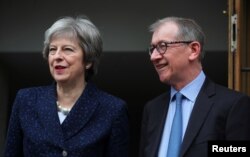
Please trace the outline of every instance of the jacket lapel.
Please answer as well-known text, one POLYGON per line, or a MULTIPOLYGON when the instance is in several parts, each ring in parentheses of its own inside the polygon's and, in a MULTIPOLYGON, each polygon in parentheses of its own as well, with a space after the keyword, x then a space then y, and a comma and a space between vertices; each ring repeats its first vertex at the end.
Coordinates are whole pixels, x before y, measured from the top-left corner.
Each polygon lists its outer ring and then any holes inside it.
MULTIPOLYGON (((161 139, 165 123, 166 117, 168 110, 169 103, 170 99, 170 92, 169 92, 165 94, 162 99, 161 99, 157 102, 155 102, 155 104, 159 104, 159 106, 157 106, 157 110, 159 111, 153 112, 158 114, 153 117, 157 117, 153 120, 154 123, 156 122, 160 122, 156 124, 150 124, 152 126, 158 125, 155 130, 154 132, 153 141, 151 147, 152 145, 150 152, 147 153, 152 154, 148 156, 157 156, 157 155, 161 141, 161 139)), ((156 106, 154 106, 152 107, 156 108, 156 106)))
POLYGON ((77 133, 78 133, 80 129, 82 129, 85 125, 90 119, 99 104, 98 100, 99 92, 95 86, 93 84, 89 83, 88 83, 82 94, 64 121, 61 126, 64 134, 65 140, 69 139, 71 137, 77 133))
POLYGON ((207 79, 206 80, 198 96, 193 109, 188 125, 186 131, 183 141, 182 146, 181 152, 180 153, 182 157, 188 149, 191 144, 197 135, 205 120, 213 104, 213 101, 209 98, 215 94, 214 84, 207 79))
POLYGON ((54 139, 56 139, 52 141, 54 142, 58 145, 62 145, 63 141, 63 136, 57 112, 56 101, 56 96, 55 87, 56 86, 53 85, 42 88, 42 90, 38 93, 40 94, 38 99, 37 109, 36 109, 38 113, 39 117, 46 132, 49 136, 49 138, 54 139))

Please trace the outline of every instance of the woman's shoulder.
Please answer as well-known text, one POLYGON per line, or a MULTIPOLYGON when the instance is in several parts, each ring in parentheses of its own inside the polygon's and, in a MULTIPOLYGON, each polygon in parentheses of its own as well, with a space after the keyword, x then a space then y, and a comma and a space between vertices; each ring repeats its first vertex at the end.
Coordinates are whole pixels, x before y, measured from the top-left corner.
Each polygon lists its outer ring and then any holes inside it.
POLYGON ((100 94, 103 96, 99 97, 103 100, 105 100, 109 102, 112 102, 116 104, 125 104, 125 100, 124 100, 121 98, 117 96, 115 96, 115 95, 110 93, 106 91, 100 90, 100 94))
POLYGON ((35 86, 22 88, 17 91, 16 95, 16 99, 23 99, 28 100, 35 99, 39 97, 43 97, 45 96, 52 95, 54 93, 54 89, 53 85, 49 85, 45 86, 35 86))
POLYGON ((48 90, 52 90, 53 88, 53 86, 49 85, 45 86, 35 86, 22 88, 18 90, 18 94, 30 94, 34 93, 32 94, 37 93, 48 92, 48 90))
POLYGON ((92 98, 93 96, 100 102, 104 104, 126 104, 125 99, 124 101, 121 97, 117 96, 116 95, 104 90, 105 89, 102 89, 91 83, 91 84, 88 85, 89 90, 92 94, 91 93, 92 98))

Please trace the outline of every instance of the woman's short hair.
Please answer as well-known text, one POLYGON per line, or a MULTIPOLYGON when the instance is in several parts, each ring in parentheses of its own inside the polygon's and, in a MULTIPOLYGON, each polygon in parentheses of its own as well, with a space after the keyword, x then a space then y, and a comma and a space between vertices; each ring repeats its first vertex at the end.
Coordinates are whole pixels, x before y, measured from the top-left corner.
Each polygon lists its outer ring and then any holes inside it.
POLYGON ((70 38, 74 38, 78 40, 81 47, 84 53, 84 58, 83 62, 88 63, 92 63, 92 66, 88 69, 86 71, 85 79, 89 81, 90 77, 97 73, 98 67, 100 61, 100 57, 102 52, 103 44, 101 36, 99 31, 97 27, 85 16, 79 16, 75 18, 71 17, 65 17, 61 18, 54 23, 50 28, 46 30, 43 51, 43 56, 46 60, 48 59, 49 49, 50 43, 53 38, 54 37, 62 35, 66 35, 70 38))

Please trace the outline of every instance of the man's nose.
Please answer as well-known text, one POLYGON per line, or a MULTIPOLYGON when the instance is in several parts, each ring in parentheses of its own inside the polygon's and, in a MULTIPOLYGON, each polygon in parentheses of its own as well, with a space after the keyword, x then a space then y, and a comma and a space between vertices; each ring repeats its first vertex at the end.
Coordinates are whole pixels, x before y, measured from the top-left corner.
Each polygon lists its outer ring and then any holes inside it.
POLYGON ((162 57, 162 55, 158 52, 156 48, 154 48, 150 56, 150 59, 153 60, 157 59, 162 57))

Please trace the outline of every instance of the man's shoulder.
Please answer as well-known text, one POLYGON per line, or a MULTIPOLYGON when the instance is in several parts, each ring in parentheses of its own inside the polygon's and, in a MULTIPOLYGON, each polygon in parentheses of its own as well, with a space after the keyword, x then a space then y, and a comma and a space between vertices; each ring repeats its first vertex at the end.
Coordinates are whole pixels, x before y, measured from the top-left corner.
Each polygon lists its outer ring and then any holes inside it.
POLYGON ((228 99, 233 99, 243 97, 248 97, 245 93, 238 91, 234 90, 230 88, 219 84, 211 81, 210 80, 205 83, 208 83, 204 86, 206 86, 205 89, 201 89, 204 91, 211 94, 212 93, 213 93, 212 96, 213 94, 216 98, 220 97, 219 98, 223 97, 224 98, 226 97, 228 99))
POLYGON ((153 98, 147 102, 145 106, 149 107, 154 106, 154 107, 157 106, 162 106, 163 104, 167 104, 167 103, 170 99, 170 93, 168 92, 164 92, 166 93, 163 93, 153 98))

